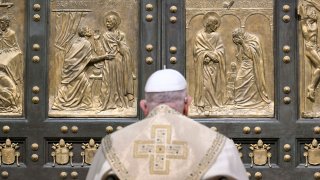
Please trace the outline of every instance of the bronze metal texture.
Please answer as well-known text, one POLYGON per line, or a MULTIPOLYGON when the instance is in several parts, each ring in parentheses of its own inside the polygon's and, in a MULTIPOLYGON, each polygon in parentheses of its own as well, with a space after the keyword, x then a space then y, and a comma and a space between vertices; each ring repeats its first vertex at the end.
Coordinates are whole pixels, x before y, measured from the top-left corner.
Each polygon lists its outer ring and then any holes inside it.
MULTIPOLYGON (((49 117, 137 117, 137 67, 139 47, 139 2, 132 0, 122 0, 111 3, 107 1, 94 0, 83 3, 73 3, 73 1, 65 1, 61 4, 59 0, 52 0, 50 3, 50 22, 49 51, 48 60, 50 68, 49 73, 49 117), (71 26, 66 26, 63 24, 71 24, 71 26), (117 38, 117 42, 113 41, 117 38)), ((144 17, 150 23, 154 18, 151 12, 144 17)), ((149 11, 152 11, 154 5, 148 4, 144 7, 149 11)))
POLYGON ((186 57, 187 65, 186 74, 189 85, 188 89, 193 101, 189 110, 189 115, 193 117, 274 117, 274 67, 273 36, 274 28, 273 21, 274 17, 273 1, 265 0, 259 1, 259 5, 255 0, 219 1, 202 0, 201 3, 197 3, 193 0, 186 0, 186 57), (251 84, 245 84, 252 78, 251 84))

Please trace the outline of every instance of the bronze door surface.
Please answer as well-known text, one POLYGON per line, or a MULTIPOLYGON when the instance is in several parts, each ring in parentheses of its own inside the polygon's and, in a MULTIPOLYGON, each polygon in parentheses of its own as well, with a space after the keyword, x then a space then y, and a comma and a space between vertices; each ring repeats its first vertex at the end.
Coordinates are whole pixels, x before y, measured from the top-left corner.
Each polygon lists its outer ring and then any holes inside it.
POLYGON ((237 147, 251 179, 274 179, 303 180, 320 178, 320 165, 319 126, 320 102, 319 98, 320 60, 318 43, 320 4, 318 0, 123 0, 1 0, 0 8, 0 90, 0 179, 84 179, 102 137, 144 118, 137 104, 142 99, 145 81, 151 73, 164 67, 178 70, 187 77, 188 91, 193 98, 189 116, 195 120, 233 139, 237 147))

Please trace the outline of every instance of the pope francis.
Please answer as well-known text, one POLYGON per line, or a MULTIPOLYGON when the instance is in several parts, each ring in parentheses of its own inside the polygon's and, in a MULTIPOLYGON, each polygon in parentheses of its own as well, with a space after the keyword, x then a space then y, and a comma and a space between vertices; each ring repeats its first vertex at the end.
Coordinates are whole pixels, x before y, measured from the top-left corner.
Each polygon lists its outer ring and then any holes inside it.
POLYGON ((186 117, 191 99, 187 94, 187 84, 185 78, 177 71, 169 69, 165 69, 157 71, 150 76, 146 83, 145 90, 145 100, 141 100, 140 106, 146 116, 144 120, 138 122, 131 125, 103 138, 102 142, 87 176, 87 180, 103 180, 107 179, 111 176, 116 177, 122 180, 159 180, 202 179, 225 180, 247 180, 248 178, 238 152, 233 141, 218 133, 186 117))

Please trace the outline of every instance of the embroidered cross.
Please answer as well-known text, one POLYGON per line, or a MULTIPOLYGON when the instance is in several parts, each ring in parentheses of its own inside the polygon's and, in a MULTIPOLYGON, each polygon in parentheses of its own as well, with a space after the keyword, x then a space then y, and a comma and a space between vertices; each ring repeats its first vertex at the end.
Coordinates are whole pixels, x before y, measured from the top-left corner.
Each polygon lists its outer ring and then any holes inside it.
POLYGON ((152 127, 151 138, 154 140, 138 140, 134 142, 134 158, 149 158, 149 169, 150 174, 169 174, 170 159, 186 159, 188 155, 188 147, 187 142, 183 141, 177 141, 175 140, 171 141, 171 125, 154 125, 152 127))

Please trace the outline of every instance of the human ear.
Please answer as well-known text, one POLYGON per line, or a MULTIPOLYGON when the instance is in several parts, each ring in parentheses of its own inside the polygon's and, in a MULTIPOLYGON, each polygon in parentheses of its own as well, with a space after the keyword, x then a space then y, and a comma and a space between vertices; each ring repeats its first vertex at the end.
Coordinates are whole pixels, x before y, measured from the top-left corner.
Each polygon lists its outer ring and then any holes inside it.
POLYGON ((187 116, 188 115, 189 107, 191 103, 192 99, 192 97, 188 95, 185 99, 184 105, 183 114, 187 116))
POLYGON ((144 99, 140 101, 140 107, 144 113, 145 116, 147 116, 149 112, 149 111, 146 100, 145 101, 144 99))

